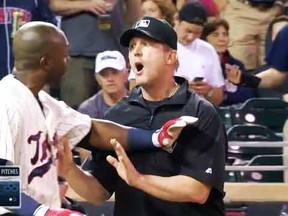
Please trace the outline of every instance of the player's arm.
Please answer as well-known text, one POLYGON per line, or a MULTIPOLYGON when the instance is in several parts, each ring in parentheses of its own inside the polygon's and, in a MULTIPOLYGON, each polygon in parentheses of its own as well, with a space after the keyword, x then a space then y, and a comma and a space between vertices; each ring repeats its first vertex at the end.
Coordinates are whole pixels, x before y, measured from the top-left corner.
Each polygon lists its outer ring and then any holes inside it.
MULTIPOLYGON (((111 193, 106 190, 98 180, 89 173, 83 171, 77 167, 72 159, 71 151, 70 151, 68 143, 65 138, 59 143, 58 156, 58 170, 60 175, 66 179, 73 190, 88 201, 97 205, 102 203, 111 197, 111 193), (85 184, 79 184, 79 182, 85 182, 85 184)), ((119 131, 118 128, 123 126, 112 123, 114 125, 112 128, 109 121, 99 120, 96 125, 101 129, 97 132, 94 132, 94 139, 99 140, 104 143, 110 145, 110 149, 114 149, 113 148, 110 143, 110 139, 117 137, 115 136, 122 137, 124 133, 126 135, 123 137, 128 137, 127 133, 132 129, 133 133, 137 131, 143 132, 144 131, 133 128, 123 127, 125 129, 123 131, 119 131), (97 136, 105 134, 103 140, 97 136), (116 132, 112 131, 115 130, 116 132)), ((171 136, 169 134, 175 133, 177 130, 178 136, 182 129, 184 127, 188 124, 192 124, 196 122, 197 118, 192 117, 188 116, 182 116, 182 117, 175 119, 169 121, 165 123, 161 130, 155 133, 158 140, 161 140, 161 143, 165 143, 165 140, 171 140, 171 136), (174 132, 170 132, 174 130, 174 132)), ((139 137, 136 132, 135 138, 134 136, 132 143, 139 143, 135 145, 137 146, 141 142, 147 138, 143 137, 139 137)), ((99 147, 98 143, 94 144, 99 147)), ((145 130, 144 133, 148 133, 145 130)), ((93 137, 93 134, 90 135, 93 137)), ((122 140, 126 140, 122 138, 122 140)))
MULTIPOLYGON (((161 129, 156 131, 152 131, 134 128, 128 127, 109 121, 100 119, 96 119, 92 120, 92 126, 88 140, 89 144, 96 148, 105 149, 111 150, 112 148, 109 142, 113 138, 117 139, 123 145, 124 149, 131 150, 138 150, 158 148, 167 148, 171 147, 176 140, 180 134, 182 130, 186 125, 195 123, 197 120, 197 118, 187 116, 174 119, 169 121, 165 123, 161 129)), ((85 143, 85 140, 82 140, 82 143, 85 143)), ((80 142, 80 147, 83 147, 80 142)))

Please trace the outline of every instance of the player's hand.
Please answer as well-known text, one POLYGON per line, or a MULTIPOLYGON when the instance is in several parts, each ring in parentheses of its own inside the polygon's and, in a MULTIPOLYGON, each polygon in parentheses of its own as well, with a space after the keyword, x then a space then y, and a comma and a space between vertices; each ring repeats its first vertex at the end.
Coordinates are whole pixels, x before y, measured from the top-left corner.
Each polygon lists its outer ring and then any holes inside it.
POLYGON ((239 70, 239 66, 227 64, 225 64, 225 71, 227 80, 232 83, 237 85, 238 84, 240 83, 241 79, 241 71, 239 70))
POLYGON ((67 138, 64 137, 59 140, 57 145, 58 149, 57 157, 58 159, 57 163, 58 173, 58 174, 66 179, 69 173, 69 172, 75 165, 72 152, 69 146, 69 142, 67 138))
POLYGON ((173 145, 179 136, 185 126, 193 124, 197 122, 198 118, 190 116, 182 116, 179 118, 170 120, 165 123, 160 130, 156 131, 153 135, 152 139, 155 140, 155 138, 156 138, 160 148, 161 147, 170 152, 173 145))
POLYGON ((49 206, 42 205, 38 207, 34 213, 33 216, 85 216, 85 214, 78 212, 67 209, 60 208, 54 209, 47 207, 49 206))
POLYGON ((132 163, 128 157, 125 151, 118 141, 115 139, 111 139, 110 143, 111 143, 117 156, 117 160, 115 157, 109 155, 106 159, 116 170, 119 176, 129 185, 133 187, 136 187, 137 183, 141 178, 141 174, 137 171, 132 163))

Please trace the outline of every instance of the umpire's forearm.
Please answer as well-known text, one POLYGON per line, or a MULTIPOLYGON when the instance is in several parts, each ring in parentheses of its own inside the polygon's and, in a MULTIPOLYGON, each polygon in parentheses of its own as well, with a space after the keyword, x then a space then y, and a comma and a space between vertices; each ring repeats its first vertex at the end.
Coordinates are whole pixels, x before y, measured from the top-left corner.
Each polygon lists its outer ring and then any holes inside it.
POLYGON ((127 127, 110 121, 99 119, 93 119, 92 122, 91 136, 90 137, 89 142, 93 147, 102 149, 111 150, 112 150, 112 147, 110 143, 110 139, 115 138, 119 141, 124 148, 124 149, 128 149, 127 139, 128 135, 128 129, 131 127, 127 127))

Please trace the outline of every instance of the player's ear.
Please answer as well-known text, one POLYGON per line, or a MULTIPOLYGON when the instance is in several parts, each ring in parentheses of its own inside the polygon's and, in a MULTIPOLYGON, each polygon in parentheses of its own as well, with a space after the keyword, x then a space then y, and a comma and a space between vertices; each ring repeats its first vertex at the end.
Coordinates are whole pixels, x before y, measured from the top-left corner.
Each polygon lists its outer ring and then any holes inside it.
POLYGON ((43 70, 48 71, 49 71, 52 65, 51 64, 51 63, 47 57, 48 56, 42 56, 40 59, 40 66, 43 70))

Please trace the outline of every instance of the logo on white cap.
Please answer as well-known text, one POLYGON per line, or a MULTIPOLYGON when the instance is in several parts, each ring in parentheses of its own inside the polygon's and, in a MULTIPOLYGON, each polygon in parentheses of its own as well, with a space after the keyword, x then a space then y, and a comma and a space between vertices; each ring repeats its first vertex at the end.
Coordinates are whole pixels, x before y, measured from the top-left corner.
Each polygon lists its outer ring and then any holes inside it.
POLYGON ((134 28, 142 27, 147 28, 149 26, 150 22, 150 20, 141 20, 137 22, 134 28))
POLYGON ((95 67, 95 72, 98 73, 104 69, 107 68, 113 68, 117 70, 122 70, 126 68, 126 62, 124 56, 118 51, 105 51, 100 53, 99 53, 96 58, 95 67))

